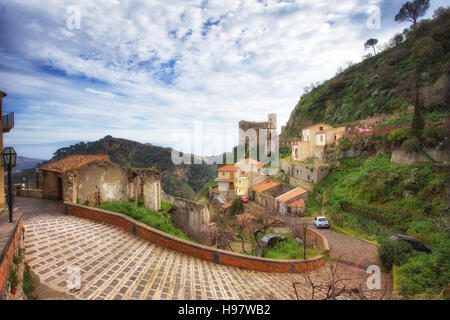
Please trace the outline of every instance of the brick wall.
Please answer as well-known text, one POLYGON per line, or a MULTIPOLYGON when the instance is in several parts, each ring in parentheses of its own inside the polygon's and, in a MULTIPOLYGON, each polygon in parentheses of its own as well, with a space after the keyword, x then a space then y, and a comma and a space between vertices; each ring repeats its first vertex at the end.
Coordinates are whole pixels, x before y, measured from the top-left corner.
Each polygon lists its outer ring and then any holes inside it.
POLYGON ((23 217, 16 214, 14 215, 15 221, 14 220, 15 225, 10 234, 9 240, 4 248, 0 248, 4 250, 0 254, 0 296, 2 296, 8 288, 7 281, 8 276, 9 268, 12 262, 13 257, 17 252, 17 250, 21 242, 22 237, 23 221, 23 217))
MULTIPOLYGON (((215 249, 211 247, 201 245, 180 239, 138 222, 124 215, 112 212, 70 203, 65 203, 65 213, 103 222, 117 226, 125 230, 151 242, 166 248, 180 252, 184 254, 223 265, 237 267, 251 270, 267 272, 292 273, 297 273, 314 270, 319 268, 325 264, 325 260, 324 256, 320 255, 314 258, 305 260, 286 260, 282 261, 262 258, 244 255, 222 250, 215 249)), ((308 234, 324 246, 324 252, 329 251, 327 241, 316 232, 311 230, 308 234)))

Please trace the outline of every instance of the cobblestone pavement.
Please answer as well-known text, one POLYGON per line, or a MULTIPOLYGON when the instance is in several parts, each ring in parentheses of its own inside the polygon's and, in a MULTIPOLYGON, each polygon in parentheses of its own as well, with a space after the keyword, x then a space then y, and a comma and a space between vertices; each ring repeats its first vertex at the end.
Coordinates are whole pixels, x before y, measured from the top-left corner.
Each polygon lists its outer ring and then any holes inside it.
MULTIPOLYGON (((210 299, 295 299, 292 283, 303 278, 298 274, 287 274, 265 273, 218 265, 164 248, 141 239, 116 227, 76 217, 61 214, 61 205, 51 201, 17 198, 16 203, 17 210, 23 211, 26 231, 26 260, 43 283, 53 289, 67 293, 68 266, 80 267, 81 274, 81 290, 72 294, 78 299, 174 299, 201 300, 210 299)), ((322 281, 327 268, 322 268, 311 273, 315 280, 322 281)), ((308 298, 307 292, 301 292, 302 298, 308 298)))

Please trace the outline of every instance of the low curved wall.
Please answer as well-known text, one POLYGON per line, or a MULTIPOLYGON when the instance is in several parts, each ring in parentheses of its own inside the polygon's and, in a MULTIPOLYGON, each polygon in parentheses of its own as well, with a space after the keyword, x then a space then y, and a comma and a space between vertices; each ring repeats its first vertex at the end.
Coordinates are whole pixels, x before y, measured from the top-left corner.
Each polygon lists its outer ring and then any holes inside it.
MULTIPOLYGON (((325 257, 321 255, 305 260, 278 260, 268 259, 239 254, 193 243, 170 235, 132 219, 122 214, 71 203, 64 203, 65 213, 106 223, 119 227, 135 235, 166 248, 180 252, 184 254, 223 265, 242 268, 256 271, 286 273, 297 273, 314 270, 322 267, 325 263, 325 257)), ((308 237, 312 237, 323 249, 326 255, 329 250, 327 241, 318 233, 308 229, 308 237)))
POLYGON ((11 265, 14 255, 17 253, 19 246, 23 245, 22 239, 23 233, 23 215, 15 213, 14 216, 14 223, 9 224, 6 219, 3 219, 2 223, 8 223, 5 229, 10 229, 2 232, 5 232, 1 235, 6 239, 5 243, 0 243, 0 297, 4 294, 7 289, 7 279, 10 265, 11 265))

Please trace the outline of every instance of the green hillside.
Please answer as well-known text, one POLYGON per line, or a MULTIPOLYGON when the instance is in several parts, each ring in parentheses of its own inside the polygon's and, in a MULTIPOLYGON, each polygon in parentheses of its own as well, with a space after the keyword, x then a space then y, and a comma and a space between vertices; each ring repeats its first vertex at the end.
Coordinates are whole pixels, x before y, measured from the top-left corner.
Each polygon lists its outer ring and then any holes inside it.
POLYGON ((406 110, 414 102, 417 85, 424 100, 426 113, 437 112, 448 112, 448 101, 450 101, 450 9, 442 11, 440 16, 433 20, 425 20, 417 24, 416 29, 405 32, 406 40, 400 43, 391 46, 382 52, 346 69, 335 77, 325 82, 308 93, 303 95, 293 111, 282 136, 289 137, 299 137, 302 127, 315 123, 322 122, 332 125, 347 124, 380 114, 390 114, 396 111, 406 110))

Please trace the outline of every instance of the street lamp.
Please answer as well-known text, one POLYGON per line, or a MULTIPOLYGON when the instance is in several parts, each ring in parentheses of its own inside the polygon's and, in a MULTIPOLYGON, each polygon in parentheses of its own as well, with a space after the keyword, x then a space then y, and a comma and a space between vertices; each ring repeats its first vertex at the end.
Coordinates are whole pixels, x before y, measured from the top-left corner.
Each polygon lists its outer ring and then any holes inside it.
POLYGON ((39 189, 39 167, 36 167, 35 171, 36 173, 36 189, 39 189))
POLYGON ((2 166, 6 168, 8 172, 8 191, 7 200, 9 208, 9 222, 12 223, 13 221, 13 209, 14 199, 12 181, 12 168, 16 167, 17 154, 14 149, 15 148, 10 147, 6 147, 1 154, 2 166))

